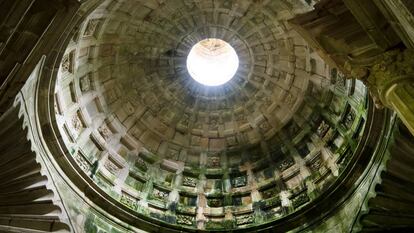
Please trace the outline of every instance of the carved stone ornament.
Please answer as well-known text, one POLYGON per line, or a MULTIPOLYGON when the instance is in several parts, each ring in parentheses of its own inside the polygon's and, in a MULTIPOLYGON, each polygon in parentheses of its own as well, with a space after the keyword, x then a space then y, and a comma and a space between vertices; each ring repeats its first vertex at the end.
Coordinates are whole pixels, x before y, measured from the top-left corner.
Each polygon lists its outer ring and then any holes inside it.
POLYGON ((218 123, 217 119, 213 118, 211 118, 209 124, 211 130, 217 130, 218 128, 218 123))
POLYGON ((193 187, 195 187, 197 183, 197 179, 196 178, 188 177, 184 177, 183 180, 183 185, 193 187))
POLYGON ((177 216, 176 220, 177 224, 189 225, 193 225, 194 219, 196 219, 192 216, 184 215, 177 215, 177 216))
POLYGON ((383 108, 383 106, 390 107, 386 98, 387 91, 396 83, 408 79, 414 80, 414 51, 409 49, 402 51, 397 49, 395 50, 388 51, 376 57, 366 64, 359 64, 347 62, 344 67, 350 74, 347 78, 355 78, 360 80, 367 86, 377 108, 383 108))
POLYGON ((82 123, 79 116, 77 115, 79 114, 75 114, 72 118, 71 122, 72 124, 73 129, 78 132, 82 129, 83 125, 82 127, 82 123))
POLYGON ((115 175, 117 175, 119 173, 120 169, 119 167, 109 160, 107 160, 104 165, 105 168, 110 172, 115 175))
POLYGON ((270 126, 268 122, 267 121, 263 121, 263 122, 259 124, 259 128, 263 131, 268 131, 270 128, 270 126))
POLYGON ((89 75, 84 75, 86 76, 81 77, 79 83, 80 81, 80 88, 82 92, 86 92, 91 90, 92 89, 91 80, 89 75))
POLYGON ((62 59, 62 71, 72 73, 74 72, 74 51, 72 51, 67 54, 64 55, 62 59))
POLYGON ((242 225, 252 223, 254 222, 254 218, 253 214, 246 214, 248 215, 244 215, 236 216, 236 224, 238 225, 242 225))
POLYGON ((294 160, 291 158, 285 160, 277 167, 282 171, 283 171, 287 169, 293 165, 294 164, 294 160))
POLYGON ((262 192, 262 197, 265 199, 271 198, 277 195, 279 191, 278 192, 277 188, 273 187, 268 189, 267 189, 262 192))
POLYGON ((208 199, 208 206, 211 207, 219 207, 223 206, 223 202, 222 199, 214 198, 210 198, 212 199, 208 199))
POLYGON ((344 118, 343 123, 348 129, 350 129, 352 125, 353 124, 356 117, 356 115, 354 111, 350 106, 349 109, 344 118))
POLYGON ((325 121, 322 121, 318 128, 317 129, 317 135, 322 138, 325 136, 330 127, 325 121))
POLYGON ((184 114, 181 119, 180 122, 180 124, 187 127, 189 125, 190 119, 190 115, 188 113, 184 113, 184 114))
POLYGON ((144 171, 144 172, 148 170, 148 167, 146 163, 142 158, 138 158, 136 161, 135 165, 139 170, 144 171))
POLYGON ((173 149, 169 149, 166 156, 167 159, 178 160, 179 152, 179 151, 173 149))
POLYGON ((111 133, 110 132, 110 131, 106 125, 101 125, 98 129, 98 131, 105 140, 109 140, 108 139, 111 133))
POLYGON ((86 37, 87 36, 93 36, 95 32, 99 22, 99 19, 91 19, 87 24, 86 28, 84 32, 84 36, 86 37))
POLYGON ((246 176, 239 176, 241 177, 236 177, 232 179, 232 185, 235 187, 241 187, 246 185, 247 184, 247 180, 246 176))
POLYGON ((303 193, 297 196, 292 200, 292 204, 294 208, 296 208, 304 204, 310 200, 307 194, 305 193, 303 193))
POLYGON ((226 140, 227 145, 232 146, 237 144, 237 140, 235 136, 230 136, 232 137, 227 137, 226 140))
POLYGON ((120 200, 121 204, 122 203, 130 208, 135 210, 137 207, 137 203, 135 198, 131 197, 131 196, 124 193, 123 192, 120 200))
POLYGON ((83 155, 79 153, 75 153, 74 156, 74 158, 79 167, 85 172, 88 172, 90 170, 90 166, 88 162, 83 156, 83 155))
POLYGON ((314 171, 318 171, 322 166, 322 160, 319 158, 317 158, 314 162, 310 164, 310 168, 314 171))
POLYGON ((220 157, 210 157, 209 160, 209 164, 208 162, 209 167, 214 168, 220 167, 220 157))
POLYGON ((160 199, 165 200, 168 196, 169 194, 166 192, 162 191, 158 189, 153 189, 153 192, 152 193, 154 197, 160 199))

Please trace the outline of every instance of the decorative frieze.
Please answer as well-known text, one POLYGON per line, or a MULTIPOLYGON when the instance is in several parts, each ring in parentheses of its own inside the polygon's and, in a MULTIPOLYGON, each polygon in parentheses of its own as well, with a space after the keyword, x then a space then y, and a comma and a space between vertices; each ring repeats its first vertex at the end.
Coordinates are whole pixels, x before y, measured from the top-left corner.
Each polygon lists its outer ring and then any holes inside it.
POLYGON ((318 157, 313 161, 312 162, 310 165, 311 170, 313 171, 317 171, 321 168, 322 164, 322 158, 321 160, 320 156, 316 156, 318 157))
POLYGON ((235 217, 236 221, 237 226, 238 225, 242 225, 249 224, 254 222, 254 218, 253 214, 248 214, 246 215, 240 215, 235 217))
POLYGON ((170 148, 167 153, 166 158, 173 160, 178 160, 179 155, 179 151, 170 148))
POLYGON ((232 186, 237 188, 238 187, 246 186, 247 182, 247 177, 245 176, 239 176, 241 177, 236 177, 231 180, 232 182, 232 186))
POLYGON ((180 121, 180 124, 185 127, 188 127, 190 120, 190 114, 186 113, 184 113, 180 121))
POLYGON ((83 36, 85 37, 90 36, 94 36, 97 28, 100 21, 99 19, 93 19, 89 20, 86 26, 83 36))
POLYGON ((213 168, 219 168, 220 166, 220 157, 216 156, 212 157, 209 157, 208 160, 208 167, 213 168))
POLYGON ((339 71, 335 68, 331 70, 332 79, 335 81, 335 85, 336 87, 344 89, 346 86, 346 79, 343 73, 339 72, 337 72, 339 71))
POLYGON ((194 216, 184 215, 178 215, 177 214, 176 219, 177 224, 189 225, 189 226, 193 225, 193 223, 195 219, 195 217, 194 216))
POLYGON ((86 92, 92 90, 92 85, 91 78, 89 74, 88 74, 84 76, 79 79, 79 82, 80 88, 82 92, 86 92))
POLYGON ((166 200, 164 199, 168 198, 169 194, 167 192, 154 188, 152 193, 153 197, 158 198, 156 199, 166 200))
POLYGON ((237 145, 237 140, 235 136, 231 136, 226 138, 226 142, 228 146, 232 146, 237 145))
POLYGON ((294 208, 297 208, 302 205, 306 203, 310 200, 306 192, 304 192, 302 193, 297 196, 292 200, 292 204, 294 208))
POLYGON ((75 160, 78 165, 83 171, 87 173, 87 171, 88 173, 90 169, 90 165, 89 163, 80 152, 73 154, 75 160))
POLYGON ((105 162, 104 166, 108 171, 115 175, 118 175, 119 174, 120 168, 110 160, 109 159, 105 162))
POLYGON ((208 202, 208 206, 211 207, 222 207, 223 205, 223 200, 220 198, 210 198, 206 201, 208 202))
POLYGON ((148 167, 146 163, 142 158, 138 158, 135 163, 135 166, 140 170, 146 172, 148 169, 148 167))
POLYGON ((80 118, 78 113, 74 114, 71 121, 73 129, 77 132, 75 133, 79 133, 83 127, 82 120, 80 118))
POLYGON ((197 183, 197 179, 192 177, 184 177, 183 180, 183 184, 184 186, 195 187, 197 183))
POLYGON ((322 121, 318 128, 317 129, 317 135, 321 138, 323 138, 326 134, 328 131, 330 127, 325 121, 322 121))
POLYGON ((278 195, 279 191, 276 187, 273 187, 262 191, 262 193, 261 194, 263 199, 266 199, 274 197, 277 195, 278 195))
POLYGON ((62 71, 64 72, 68 72, 73 74, 74 70, 74 60, 75 52, 74 50, 70 52, 69 53, 64 55, 62 59, 62 71))
POLYGON ((120 201, 123 204, 134 210, 138 209, 137 208, 137 203, 136 199, 127 194, 123 193, 122 194, 120 201))
POLYGON ((217 130, 218 128, 218 119, 215 117, 211 117, 209 123, 209 129, 212 130, 217 130))
POLYGON ((346 113, 342 121, 342 124, 348 129, 350 129, 352 126, 356 117, 355 111, 354 111, 352 107, 348 106, 347 112, 346 113))
POLYGON ((263 121, 263 122, 259 124, 259 128, 263 131, 266 132, 264 131, 268 131, 271 127, 270 125, 267 121, 263 121))
POLYGON ((111 132, 109 128, 104 124, 102 125, 98 128, 98 131, 102 137, 106 140, 108 140, 111 134, 111 132))
POLYGON ((281 170, 279 171, 283 171, 287 169, 293 165, 294 165, 294 161, 293 158, 287 158, 289 159, 285 159, 282 163, 278 165, 278 168, 281 170))
POLYGON ((267 216, 270 218, 274 218, 281 217, 283 214, 283 210, 281 206, 276 206, 276 207, 268 209, 266 212, 267 216))

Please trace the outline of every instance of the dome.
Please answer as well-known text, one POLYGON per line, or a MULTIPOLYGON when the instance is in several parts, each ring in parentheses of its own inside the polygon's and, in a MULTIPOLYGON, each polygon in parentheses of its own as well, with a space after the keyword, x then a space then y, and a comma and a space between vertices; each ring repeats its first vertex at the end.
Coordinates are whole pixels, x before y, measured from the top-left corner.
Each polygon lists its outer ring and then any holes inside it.
POLYGON ((55 114, 64 147, 69 151, 77 168, 102 194, 122 205, 141 219, 187 230, 207 230, 214 231, 250 229, 284 219, 300 211, 306 211, 343 177, 350 161, 353 160, 363 134, 368 110, 366 88, 360 81, 346 80, 344 75, 324 62, 286 22, 296 14, 311 10, 310 6, 300 3, 288 6, 279 1, 123 1, 107 0, 88 16, 66 49, 58 75, 55 91, 55 114), (227 43, 234 50, 238 58, 238 65, 228 81, 219 85, 204 85, 193 79, 187 60, 192 48, 200 44, 209 50, 199 51, 203 57, 227 53, 227 43), (212 44, 212 37, 221 43, 212 44))
POLYGON ((38 0, 26 1, 0 0, 0 159, 0 232, 148 233, 221 232, 244 233, 309 232, 413 232, 414 171, 414 34, 414 1, 300 0, 38 0))

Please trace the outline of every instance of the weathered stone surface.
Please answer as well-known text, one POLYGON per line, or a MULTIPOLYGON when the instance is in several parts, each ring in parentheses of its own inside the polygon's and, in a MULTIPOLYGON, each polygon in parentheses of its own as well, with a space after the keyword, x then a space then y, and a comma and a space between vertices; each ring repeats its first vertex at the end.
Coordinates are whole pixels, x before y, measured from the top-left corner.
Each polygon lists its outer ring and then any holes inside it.
MULTIPOLYGON (((332 75, 333 71, 285 21, 297 13, 311 10, 313 2, 293 1, 186 1, 137 2, 108 0, 89 16, 79 28, 77 39, 69 42, 66 51, 58 51, 64 57, 65 69, 45 69, 43 77, 54 78, 47 71, 57 72, 58 78, 51 86, 54 91, 39 90, 37 98, 56 99, 56 115, 51 115, 52 122, 42 121, 41 128, 53 153, 50 158, 58 158, 57 164, 62 163, 63 174, 71 174, 68 180, 55 182, 63 186, 73 180, 82 192, 81 196, 91 210, 81 210, 71 206, 79 231, 125 232, 138 230, 134 226, 155 231, 214 230, 237 231, 238 227, 260 230, 262 224, 280 227, 285 219, 291 220, 292 213, 304 209, 286 230, 292 230, 294 224, 306 226, 309 219, 319 221, 336 205, 318 205, 322 195, 333 190, 330 185, 341 185, 337 177, 347 177, 354 182, 362 172, 341 174, 362 167, 356 166, 345 167, 348 161, 358 160, 360 140, 365 140, 367 132, 363 130, 365 122, 376 116, 365 102, 365 88, 357 82, 332 75), (191 46, 202 38, 212 36, 224 39, 235 47, 240 58, 240 68, 229 85, 211 89, 200 86, 189 79, 185 66, 185 58, 191 46), (80 150, 87 161, 94 164, 86 170, 82 162, 70 160, 59 149, 73 156, 80 150), (72 73, 66 64, 73 50, 75 54, 72 73), (78 116, 79 123, 72 124, 72 116, 78 116), (183 228, 171 225, 182 224, 183 228)), ((50 114, 52 104, 46 102, 33 104, 50 114)), ((345 191, 331 200, 346 198, 345 191)), ((369 121, 367 130, 377 129, 369 121)))

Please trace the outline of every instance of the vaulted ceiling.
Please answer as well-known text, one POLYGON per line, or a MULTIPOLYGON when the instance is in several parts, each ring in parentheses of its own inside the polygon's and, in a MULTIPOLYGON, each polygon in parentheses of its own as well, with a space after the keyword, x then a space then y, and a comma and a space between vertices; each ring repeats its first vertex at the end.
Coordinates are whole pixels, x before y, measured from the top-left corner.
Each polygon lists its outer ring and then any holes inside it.
POLYGON ((66 50, 56 85, 56 118, 66 144, 79 166, 97 182, 108 193, 130 208, 160 221, 202 229, 244 228, 278 219, 302 208, 320 195, 334 182, 353 155, 363 131, 367 112, 365 86, 353 80, 346 81, 343 75, 328 66, 286 22, 296 14, 311 10, 313 6, 301 1, 136 1, 132 0, 116 1, 107 0, 90 15, 79 29, 66 50), (240 66, 234 78, 222 86, 208 87, 198 83, 191 78, 186 68, 186 58, 193 45, 206 38, 217 38, 228 42, 236 51, 240 60, 240 66), (174 216, 172 220, 164 216, 174 216))

